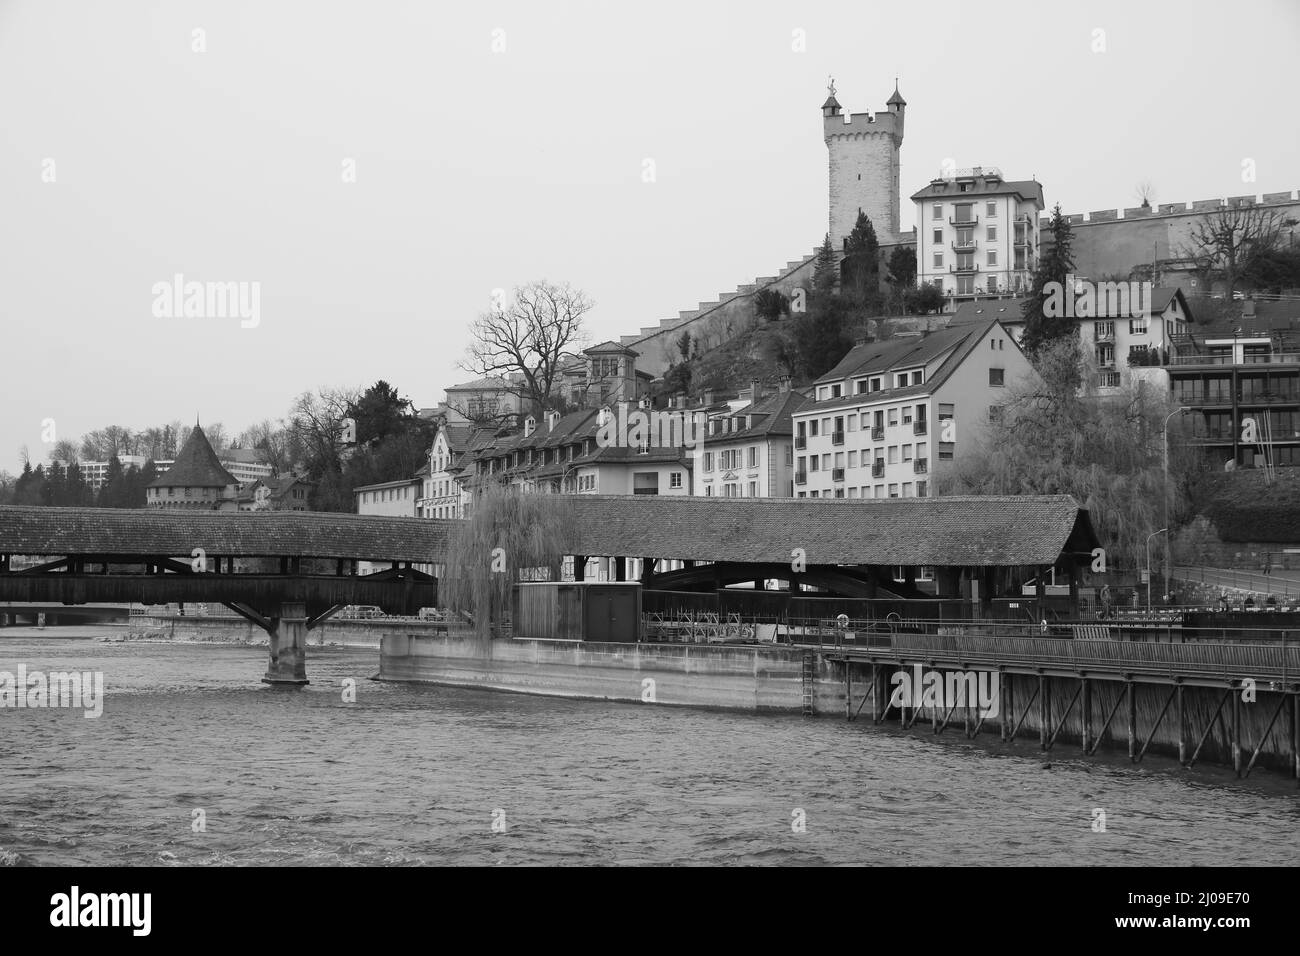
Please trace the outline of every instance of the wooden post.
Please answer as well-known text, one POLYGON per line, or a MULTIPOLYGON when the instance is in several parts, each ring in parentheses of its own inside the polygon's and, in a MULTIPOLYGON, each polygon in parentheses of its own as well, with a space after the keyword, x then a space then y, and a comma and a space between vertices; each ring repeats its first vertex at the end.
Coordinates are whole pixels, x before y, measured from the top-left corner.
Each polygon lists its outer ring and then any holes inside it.
POLYGON ((851 661, 846 658, 844 663, 845 667, 845 690, 846 696, 845 711, 847 720, 852 720, 852 690, 851 667, 851 661))
POLYGON ((1009 727, 1014 725, 1014 675, 1007 675, 1004 671, 1000 671, 1000 681, 1002 689, 1000 706, 1004 715, 1000 722, 1001 741, 1006 744, 1009 740, 1009 727))
POLYGON ((1136 684, 1131 678, 1128 682, 1128 751, 1130 760, 1135 762, 1137 753, 1136 706, 1136 684))
POLYGON ((1089 752, 1092 717, 1091 685, 1087 678, 1081 678, 1082 708, 1082 729, 1081 738, 1082 750, 1085 755, 1089 752))
POLYGON ((1184 694, 1184 686, 1180 683, 1177 687, 1178 729, 1178 753, 1180 765, 1185 767, 1187 757, 1186 712, 1184 694))
POLYGON ((1048 717, 1046 693, 1046 677, 1040 673, 1039 678, 1039 694, 1040 740, 1040 749, 1045 750, 1047 746, 1048 730, 1047 723, 1049 718, 1048 717))
POLYGON ((1292 694, 1292 737, 1293 771, 1295 777, 1300 783, 1300 694, 1292 694))
POLYGON ((1232 706, 1231 719, 1232 725, 1231 752, 1233 769, 1237 777, 1241 777, 1241 693, 1239 689, 1234 687, 1232 694, 1232 706))

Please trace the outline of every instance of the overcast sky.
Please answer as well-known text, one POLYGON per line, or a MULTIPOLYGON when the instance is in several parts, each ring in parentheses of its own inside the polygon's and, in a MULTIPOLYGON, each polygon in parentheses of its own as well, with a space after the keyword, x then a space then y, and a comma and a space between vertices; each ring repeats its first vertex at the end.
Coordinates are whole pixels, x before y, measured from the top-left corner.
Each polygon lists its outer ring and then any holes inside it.
POLYGON ((232 434, 262 417, 281 418, 296 394, 322 386, 391 382, 422 407, 459 379, 468 322, 490 304, 491 290, 542 277, 582 287, 597 303, 588 320, 593 342, 626 334, 777 269, 816 246, 826 229, 827 175, 820 109, 831 73, 846 112, 881 111, 897 76, 908 105, 902 169, 904 227, 915 218, 907 200, 950 156, 958 166, 997 165, 1009 179, 1036 177, 1068 213, 1138 204, 1134 185, 1150 179, 1157 203, 1293 189, 1300 183, 1300 137, 1293 105, 1300 8, 1294 0, 1221 2, 1021 3, 709 3, 474 3, 288 0, 177 2, 2 0, 0 25, 0 470, 18 471, 21 445, 43 461, 42 419, 54 418, 60 439, 112 423, 141 428, 175 419, 221 421, 232 434), (152 287, 178 273, 193 281, 260 282, 260 324, 244 329, 238 317, 156 318, 152 287), (1242 183, 1244 158, 1254 159, 1257 182, 1242 183), (643 182, 644 159, 654 160, 655 182, 643 182), (355 182, 344 182, 344 161, 355 161, 355 182))

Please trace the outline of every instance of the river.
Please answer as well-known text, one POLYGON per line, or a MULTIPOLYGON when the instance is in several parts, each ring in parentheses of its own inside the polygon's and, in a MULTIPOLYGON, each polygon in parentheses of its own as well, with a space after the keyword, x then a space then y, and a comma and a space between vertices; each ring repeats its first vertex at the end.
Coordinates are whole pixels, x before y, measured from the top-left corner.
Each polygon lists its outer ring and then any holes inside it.
POLYGON ((374 681, 376 649, 309 648, 309 687, 295 692, 262 686, 265 647, 128 643, 11 630, 0 632, 0 671, 100 671, 105 679, 104 709, 97 720, 71 709, 0 709, 0 864, 179 865, 368 864, 940 864, 1300 865, 1300 804, 1293 780, 1265 772, 1240 782, 1220 768, 1185 771, 1157 757, 1136 768, 1120 756, 1084 760, 1068 749, 1043 756, 1029 740, 1009 752, 997 743, 901 732, 834 717, 812 719, 571 700, 374 681), (355 680, 355 702, 344 701, 347 680, 355 680))

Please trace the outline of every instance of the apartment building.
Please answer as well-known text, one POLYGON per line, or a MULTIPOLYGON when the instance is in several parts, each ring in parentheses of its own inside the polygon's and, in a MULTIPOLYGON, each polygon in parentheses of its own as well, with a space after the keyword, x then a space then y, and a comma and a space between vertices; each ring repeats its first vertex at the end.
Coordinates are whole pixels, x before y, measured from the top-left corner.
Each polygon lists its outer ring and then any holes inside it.
POLYGON ((778 391, 762 397, 757 383, 752 383, 749 394, 759 396, 734 409, 728 407, 724 413, 709 417, 707 434, 702 446, 696 450, 693 494, 700 496, 735 497, 790 497, 794 495, 793 414, 811 402, 800 392, 791 390, 787 379, 778 391))
POLYGON ((932 285, 957 302, 979 295, 1003 294, 1029 290, 1038 255, 1038 217, 1044 206, 1042 185, 1035 181, 1005 181, 994 166, 957 170, 951 176, 936 179, 911 197, 916 207, 917 286, 932 285))
POLYGON ((795 497, 905 498, 933 496, 933 481, 976 444, 990 419, 999 417, 1009 388, 1034 372, 1013 336, 995 319, 984 318, 979 321, 956 323, 936 332, 856 345, 835 368, 814 382, 813 401, 793 413, 795 470, 793 486, 795 497))
POLYGON ((1190 441, 1203 450, 1215 468, 1226 468, 1300 465, 1300 302, 1247 302, 1243 304, 1241 316, 1178 336, 1168 367, 1173 402, 1190 410, 1190 441))
MULTIPOLYGON (((1092 385, 1102 389, 1113 389, 1128 385, 1140 374, 1133 370, 1166 365, 1176 336, 1184 335, 1195 321, 1188 301, 1178 287, 1149 288, 1142 283, 1093 283, 1093 299, 1086 315, 1075 314, 1081 344, 1097 369, 1092 385)), ((989 317, 996 318, 1020 342, 1024 333, 1023 307, 1028 297, 981 299, 960 303, 951 322, 978 321, 989 317)), ((1082 292, 1076 288, 1076 303, 1080 303, 1082 292)))

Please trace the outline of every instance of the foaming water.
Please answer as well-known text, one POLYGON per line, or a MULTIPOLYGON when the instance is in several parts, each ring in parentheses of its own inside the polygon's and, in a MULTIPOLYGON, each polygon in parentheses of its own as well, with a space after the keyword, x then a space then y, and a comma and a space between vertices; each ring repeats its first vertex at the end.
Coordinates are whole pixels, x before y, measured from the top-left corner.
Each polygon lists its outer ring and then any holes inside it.
POLYGON ((995 745, 901 733, 832 717, 769 716, 583 701, 370 681, 379 663, 375 649, 309 648, 307 689, 286 692, 261 685, 266 648, 0 637, 0 670, 102 670, 106 696, 102 718, 85 720, 80 710, 0 710, 0 863, 232 865, 605 864, 949 864, 1294 865, 1300 862, 1295 782, 1269 773, 1240 782, 1216 768, 1187 773, 1168 761, 1084 760, 1063 749, 1044 757, 1028 742, 1008 752, 995 745), (356 680, 356 703, 344 703, 344 681, 356 680), (1093 832, 1096 809, 1105 812, 1106 832, 1093 832), (192 831, 195 809, 204 811, 206 830, 192 831))

